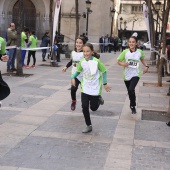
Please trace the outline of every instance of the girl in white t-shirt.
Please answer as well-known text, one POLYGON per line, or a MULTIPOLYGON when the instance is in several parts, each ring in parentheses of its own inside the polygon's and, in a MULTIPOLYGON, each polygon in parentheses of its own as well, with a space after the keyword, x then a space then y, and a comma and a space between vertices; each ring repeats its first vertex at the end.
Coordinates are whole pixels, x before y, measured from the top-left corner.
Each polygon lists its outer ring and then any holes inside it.
MULTIPOLYGON (((72 70, 71 73, 72 75, 76 72, 77 66, 80 61, 80 60, 84 58, 82 49, 84 44, 86 43, 86 39, 85 41, 84 37, 78 37, 75 42, 75 49, 76 50, 72 51, 71 56, 71 60, 67 63, 66 67, 65 67, 61 70, 64 72, 66 72, 67 68, 71 66, 72 66, 72 70)), ((81 74, 74 80, 76 81, 76 85, 75 86, 71 86, 71 99, 72 97, 71 110, 73 110, 74 111, 76 107, 76 92, 80 83, 82 78, 82 74, 81 74)))
POLYGON ((139 66, 139 64, 140 60, 145 67, 143 71, 143 73, 145 73, 147 72, 149 67, 146 63, 144 59, 145 56, 144 55, 143 51, 139 49, 137 49, 137 35, 135 34, 136 35, 131 35, 133 36, 129 38, 129 49, 124 50, 118 57, 118 63, 119 65, 124 67, 123 76, 124 81, 127 88, 128 93, 130 101, 130 107, 132 111, 132 114, 136 114, 136 110, 135 105, 136 107, 136 101, 135 88, 140 78, 141 74, 141 70, 139 66))
POLYGON ((83 77, 81 83, 81 95, 82 109, 87 127, 81 132, 86 133, 93 131, 92 130, 92 125, 90 117, 89 108, 89 104, 92 111, 96 111, 101 103, 101 99, 102 85, 103 84, 106 91, 108 92, 112 89, 107 85, 107 80, 106 69, 104 65, 100 60, 95 57, 94 56, 94 52, 92 44, 88 43, 84 45, 83 49, 84 57, 79 63, 77 67, 77 71, 71 77, 72 81, 71 79, 72 86, 76 86, 76 79, 80 74, 84 76, 83 77))

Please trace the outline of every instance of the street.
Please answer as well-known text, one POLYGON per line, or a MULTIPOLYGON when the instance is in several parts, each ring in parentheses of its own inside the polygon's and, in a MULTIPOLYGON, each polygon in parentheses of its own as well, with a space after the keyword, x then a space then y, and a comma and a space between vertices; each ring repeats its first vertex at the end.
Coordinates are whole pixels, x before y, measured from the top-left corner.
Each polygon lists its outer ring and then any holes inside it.
MULTIPOLYGON (((150 72, 142 76, 136 88, 137 100, 137 115, 132 115, 129 106, 129 100, 126 88, 122 78, 122 68, 117 63, 117 58, 120 52, 115 53, 102 53, 100 58, 107 68, 107 74, 108 82, 112 90, 108 93, 103 89, 102 96, 105 102, 95 113, 90 110, 93 127, 93 132, 86 134, 82 134, 85 124, 81 106, 81 98, 80 87, 77 93, 77 103, 75 111, 71 111, 70 106, 71 102, 70 91, 70 80, 71 68, 68 69, 66 73, 62 73, 62 68, 66 65, 69 60, 63 54, 61 57, 60 67, 50 67, 50 59, 42 63, 41 52, 37 52, 36 56, 37 58, 36 68, 24 69, 24 74, 33 74, 27 77, 20 77, 3 75, 3 79, 7 82, 11 89, 11 93, 9 97, 2 101, 2 106, 0 110, 0 170, 152 170, 170 170, 170 128, 166 124, 170 119, 162 115, 168 110, 169 100, 169 96, 166 95, 170 84, 166 82, 170 77, 163 77, 163 87, 157 87, 153 85, 157 82, 157 75, 155 66, 150 66, 150 72), (157 111, 157 116, 154 121, 150 111, 157 111), (39 66, 44 63, 47 66, 39 66)), ((6 63, 0 62, 1 74, 6 73, 6 63)), ((145 50, 146 58, 149 61, 150 52, 145 50)))

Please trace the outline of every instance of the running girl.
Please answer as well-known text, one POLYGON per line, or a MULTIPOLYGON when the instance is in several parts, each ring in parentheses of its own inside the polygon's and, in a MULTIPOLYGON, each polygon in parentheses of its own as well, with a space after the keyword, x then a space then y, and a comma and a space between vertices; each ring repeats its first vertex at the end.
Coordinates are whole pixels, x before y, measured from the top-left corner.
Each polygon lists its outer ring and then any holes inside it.
MULTIPOLYGON (((73 75, 76 72, 77 66, 80 61, 80 60, 84 58, 82 49, 84 44, 86 43, 85 39, 82 37, 78 37, 76 40, 75 45, 75 49, 71 54, 71 58, 70 62, 67 63, 66 67, 64 67, 62 71, 65 72, 66 72, 67 68, 71 66, 72 64, 72 70, 71 74, 73 75)), ((80 83, 80 82, 82 78, 82 74, 81 74, 75 78, 75 86, 71 86, 71 99, 72 97, 71 110, 73 110, 74 111, 76 107, 76 92, 80 83)))
POLYGON ((136 114, 136 110, 135 105, 136 107, 136 101, 135 88, 140 78, 141 74, 141 70, 139 66, 139 64, 140 60, 145 67, 143 71, 143 73, 145 73, 147 72, 149 67, 146 63, 144 59, 145 56, 144 55, 143 51, 139 49, 137 49, 137 34, 138 33, 134 34, 129 38, 129 49, 124 50, 118 57, 118 63, 119 65, 124 67, 123 76, 124 81, 127 89, 130 101, 130 108, 132 112, 132 114, 136 114))
POLYGON ((83 50, 84 57, 79 63, 77 67, 77 71, 71 77, 71 82, 72 86, 76 86, 76 77, 82 73, 83 75, 83 77, 81 83, 81 95, 82 109, 87 127, 81 132, 83 133, 87 133, 92 131, 92 125, 90 117, 89 109, 89 105, 90 103, 90 108, 92 111, 96 111, 101 103, 101 95, 100 97, 102 90, 102 81, 103 79, 103 84, 106 91, 108 92, 111 90, 107 83, 106 69, 103 63, 99 60, 93 56, 94 50, 92 44, 88 43, 84 45, 83 50))

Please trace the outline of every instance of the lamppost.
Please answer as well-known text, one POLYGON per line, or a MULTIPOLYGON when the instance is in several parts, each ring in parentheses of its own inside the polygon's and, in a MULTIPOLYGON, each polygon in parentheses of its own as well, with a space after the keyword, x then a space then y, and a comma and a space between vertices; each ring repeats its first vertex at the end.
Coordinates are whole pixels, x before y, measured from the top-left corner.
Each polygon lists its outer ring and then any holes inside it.
POLYGON ((125 33, 127 26, 126 27, 127 21, 125 19, 124 24, 123 36, 125 36, 125 33))
POLYGON ((110 11, 112 17, 111 26, 111 32, 110 37, 112 37, 113 25, 113 20, 115 12, 115 9, 114 8, 111 10, 110 11))
POLYGON ((157 30, 158 24, 158 20, 159 12, 161 8, 161 2, 158 1, 160 0, 157 0, 155 3, 155 9, 157 14, 156 25, 155 38, 155 46, 157 43, 157 32, 158 28, 157 30))
POLYGON ((86 27, 86 37, 88 34, 88 23, 89 13, 91 12, 90 7, 91 9, 91 1, 90 0, 86 0, 86 4, 87 14, 86 27))

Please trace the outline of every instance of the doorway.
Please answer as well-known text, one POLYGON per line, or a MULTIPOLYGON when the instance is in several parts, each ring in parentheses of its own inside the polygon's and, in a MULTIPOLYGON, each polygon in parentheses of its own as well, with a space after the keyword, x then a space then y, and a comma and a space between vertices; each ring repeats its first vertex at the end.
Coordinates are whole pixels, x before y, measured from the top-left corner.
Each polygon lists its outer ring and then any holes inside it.
MULTIPOLYGON (((34 5, 31 0, 24 0, 23 4, 24 8, 24 23, 23 25, 28 28, 30 29, 28 30, 36 30, 36 9, 34 5)), ((12 14, 13 14, 12 20, 15 24, 16 25, 16 29, 18 28, 19 22, 19 0, 15 3, 15 4, 13 8, 12 14)))

